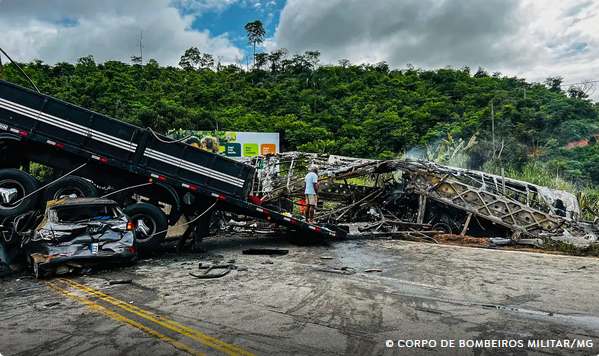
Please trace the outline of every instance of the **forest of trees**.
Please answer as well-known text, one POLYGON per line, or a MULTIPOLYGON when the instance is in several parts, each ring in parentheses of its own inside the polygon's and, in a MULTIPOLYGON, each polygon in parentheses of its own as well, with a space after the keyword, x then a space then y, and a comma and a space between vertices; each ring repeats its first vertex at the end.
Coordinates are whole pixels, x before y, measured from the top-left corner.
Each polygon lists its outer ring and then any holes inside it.
MULTIPOLYGON (((223 65, 221 59, 192 47, 182 54, 179 67, 163 66, 153 59, 143 63, 140 57, 132 56, 132 64, 113 60, 98 64, 91 55, 77 59, 76 63, 59 62, 51 66, 39 60, 19 64, 43 92, 67 101, 116 118, 161 132, 173 129, 211 130, 218 126, 220 130, 280 132, 284 150, 300 150, 358 157, 383 158, 400 157, 407 152, 426 152, 426 145, 436 147, 450 137, 454 141, 460 138, 467 142, 475 135, 477 143, 468 149, 468 159, 461 164, 476 169, 505 166, 511 173, 538 169, 582 187, 599 184, 599 145, 593 137, 587 147, 565 148, 569 142, 590 138, 599 131, 599 106, 588 99, 589 86, 564 87, 562 77, 549 77, 545 83, 530 83, 523 79, 466 67, 425 70, 408 65, 404 68, 391 68, 386 62, 354 65, 344 58, 334 65, 322 64, 318 50, 291 55, 285 49, 255 54, 254 61, 223 65)), ((4 64, 6 79, 27 87, 32 87, 12 64, 4 64)), ((261 42, 259 36, 253 38, 255 44, 261 42)))

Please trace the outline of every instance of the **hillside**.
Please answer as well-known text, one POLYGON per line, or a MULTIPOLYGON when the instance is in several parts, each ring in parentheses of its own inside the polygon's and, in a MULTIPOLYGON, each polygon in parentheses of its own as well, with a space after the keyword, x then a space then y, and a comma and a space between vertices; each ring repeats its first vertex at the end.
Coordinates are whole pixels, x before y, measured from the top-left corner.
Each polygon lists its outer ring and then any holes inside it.
MULTIPOLYGON (((519 172, 529 163, 546 162, 546 168, 583 185, 590 183, 599 184, 599 168, 595 168, 599 155, 599 147, 594 139, 585 147, 566 148, 567 143, 587 139, 599 130, 599 106, 585 99, 585 94, 576 88, 563 92, 561 77, 549 78, 545 84, 527 82, 523 79, 503 76, 499 73, 488 74, 482 67, 473 72, 469 68, 428 70, 414 68, 392 69, 385 63, 355 66, 344 60, 338 65, 317 65, 319 52, 313 51, 286 59, 284 50, 266 56, 259 66, 264 68, 247 71, 233 65, 215 67, 209 60, 204 68, 187 64, 186 69, 160 66, 154 59, 143 65, 111 61, 97 64, 91 56, 80 58, 76 64, 64 63, 48 65, 39 60, 21 65, 43 92, 116 118, 164 132, 170 129, 214 129, 216 125, 222 130, 280 132, 284 149, 297 149, 360 157, 395 157, 411 149, 419 150, 426 143, 434 146, 449 135, 467 141, 477 132, 478 144, 470 149, 465 164, 472 168, 480 168, 495 156, 494 165, 506 165, 519 172), (493 120, 495 142, 493 146, 493 120)), ((10 63, 4 67, 8 80, 31 87, 10 63)))

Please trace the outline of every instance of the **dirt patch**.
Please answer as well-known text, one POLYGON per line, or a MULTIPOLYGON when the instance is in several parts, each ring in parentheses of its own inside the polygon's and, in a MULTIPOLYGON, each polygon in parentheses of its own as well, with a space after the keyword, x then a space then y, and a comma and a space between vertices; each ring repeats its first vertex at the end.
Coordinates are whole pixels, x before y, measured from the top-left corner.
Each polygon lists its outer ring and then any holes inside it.
POLYGON ((555 255, 565 255, 585 257, 599 257, 599 244, 593 243, 587 246, 578 246, 562 241, 550 241, 540 247, 520 246, 516 245, 500 247, 500 249, 519 251, 531 252, 555 255))
POLYGON ((452 245, 465 246, 484 246, 488 245, 490 241, 489 238, 478 238, 469 236, 465 236, 449 234, 442 235, 437 235, 433 238, 440 244, 452 245))
POLYGON ((587 246, 577 246, 564 241, 550 241, 541 248, 545 251, 554 252, 558 252, 567 255, 580 256, 595 257, 599 257, 599 243, 592 243, 587 246))
MULTIPOLYGON (((512 245, 497 247, 501 250, 507 250, 538 253, 554 255, 565 255, 591 257, 599 257, 599 244, 595 243, 585 247, 580 247, 561 241, 550 241, 541 247, 537 247, 514 245, 512 245)), ((437 235, 433 237, 439 244, 478 247, 490 245, 490 238, 478 238, 469 236, 453 235, 446 234, 448 235, 437 235)))
POLYGON ((498 249, 503 250, 518 251, 525 252, 529 252, 546 254, 555 255, 567 255, 566 253, 559 251, 549 250, 545 249, 526 246, 522 246, 515 245, 511 246, 502 246, 498 249))

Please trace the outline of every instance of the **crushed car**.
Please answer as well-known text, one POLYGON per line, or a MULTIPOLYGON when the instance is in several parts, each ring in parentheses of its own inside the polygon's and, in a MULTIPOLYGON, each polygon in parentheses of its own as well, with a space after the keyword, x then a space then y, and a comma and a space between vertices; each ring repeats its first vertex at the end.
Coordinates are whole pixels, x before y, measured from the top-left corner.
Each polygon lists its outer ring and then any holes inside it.
POLYGON ((137 250, 134 225, 130 219, 113 200, 98 198, 64 198, 47 202, 45 211, 32 211, 15 218, 11 232, 3 230, 6 251, 7 240, 11 242, 14 250, 16 237, 20 238, 20 256, 26 258, 36 278, 43 278, 54 274, 61 275, 99 266, 126 265, 137 262, 137 250))

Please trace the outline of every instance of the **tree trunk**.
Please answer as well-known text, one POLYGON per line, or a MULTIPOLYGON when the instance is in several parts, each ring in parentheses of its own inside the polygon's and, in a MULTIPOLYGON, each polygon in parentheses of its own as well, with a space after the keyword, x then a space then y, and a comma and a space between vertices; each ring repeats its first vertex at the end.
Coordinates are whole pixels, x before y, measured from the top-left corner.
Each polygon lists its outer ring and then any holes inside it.
POLYGON ((255 61, 256 47, 256 42, 254 42, 254 51, 253 62, 254 64, 253 64, 255 68, 255 61))

